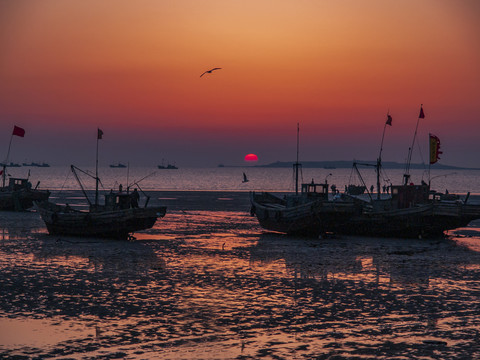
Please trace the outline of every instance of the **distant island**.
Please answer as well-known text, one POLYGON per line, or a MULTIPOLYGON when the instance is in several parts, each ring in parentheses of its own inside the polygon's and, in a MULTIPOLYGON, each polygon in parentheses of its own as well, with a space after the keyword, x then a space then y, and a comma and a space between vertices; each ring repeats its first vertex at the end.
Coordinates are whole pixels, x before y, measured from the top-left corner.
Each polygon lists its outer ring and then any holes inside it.
MULTIPOLYGON (((353 164, 353 160, 351 161, 305 161, 301 162, 303 168, 323 168, 327 169, 346 168, 351 168, 353 164)), ((273 163, 264 165, 255 165, 255 167, 270 168, 291 168, 295 162, 286 162, 278 161, 273 163)), ((479 168, 475 168, 461 167, 439 164, 438 163, 434 165, 433 164, 432 169, 461 170, 480 170, 479 168)), ((382 162, 382 167, 388 169, 405 169, 405 163, 390 162, 382 162)), ((360 168, 362 164, 366 164, 375 165, 376 161, 354 160, 360 168)), ((423 164, 411 164, 409 169, 424 169, 429 165, 423 164)))

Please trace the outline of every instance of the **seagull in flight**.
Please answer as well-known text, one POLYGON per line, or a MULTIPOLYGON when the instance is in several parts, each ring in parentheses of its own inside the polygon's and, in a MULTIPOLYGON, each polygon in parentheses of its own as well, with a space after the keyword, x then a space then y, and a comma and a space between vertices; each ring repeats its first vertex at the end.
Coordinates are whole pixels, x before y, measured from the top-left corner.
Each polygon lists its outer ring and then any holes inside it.
POLYGON ((206 71, 200 75, 201 78, 204 74, 208 73, 211 74, 214 70, 218 70, 223 68, 219 68, 217 67, 206 71))

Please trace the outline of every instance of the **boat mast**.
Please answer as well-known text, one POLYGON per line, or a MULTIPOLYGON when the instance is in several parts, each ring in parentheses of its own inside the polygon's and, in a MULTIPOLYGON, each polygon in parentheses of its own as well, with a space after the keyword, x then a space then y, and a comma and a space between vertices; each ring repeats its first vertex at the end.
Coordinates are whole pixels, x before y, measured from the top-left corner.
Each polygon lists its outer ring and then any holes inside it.
POLYGON ((297 146, 296 157, 296 161, 294 165, 295 171, 295 192, 297 196, 298 194, 298 169, 300 165, 299 162, 299 123, 297 123, 297 146))
POLYGON ((377 199, 380 200, 380 179, 381 163, 381 159, 383 148, 384 139, 386 128, 387 125, 391 126, 392 121, 392 117, 389 115, 389 111, 387 111, 387 119, 384 125, 383 133, 382 136, 381 145, 380 149, 379 156, 377 159, 376 169, 377 181, 377 199))
POLYGON ((127 183, 126 181, 127 185, 127 195, 129 192, 129 184, 128 186, 129 182, 129 161, 127 164, 127 183))
POLYGON ((420 118, 424 118, 423 105, 422 103, 419 115, 417 119, 417 122, 415 131, 411 146, 409 150, 407 161, 405 169, 404 180, 404 185, 407 185, 409 181, 410 177, 409 171, 410 169, 411 159, 413 151, 415 141, 418 129, 419 122, 420 118))
POLYGON ((95 194, 95 207, 99 206, 98 205, 98 187, 99 183, 98 172, 98 153, 99 143, 99 139, 102 139, 103 133, 103 132, 101 129, 97 128, 97 134, 96 153, 96 164, 95 179, 96 183, 95 194))
POLYGON ((12 142, 13 136, 15 132, 15 128, 14 126, 14 131, 12 132, 10 140, 6 158, 3 164, 2 179, 3 187, 5 187, 6 177, 6 169, 9 158, 10 151, 12 142))

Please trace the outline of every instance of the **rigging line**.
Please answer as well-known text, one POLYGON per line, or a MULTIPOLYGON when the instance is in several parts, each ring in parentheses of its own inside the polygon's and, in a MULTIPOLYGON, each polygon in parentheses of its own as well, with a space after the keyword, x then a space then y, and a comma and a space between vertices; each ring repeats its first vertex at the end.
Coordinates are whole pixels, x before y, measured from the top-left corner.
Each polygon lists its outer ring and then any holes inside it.
POLYGON ((417 142, 417 144, 420 156, 421 162, 423 164, 425 172, 427 169, 426 164, 424 160, 422 150, 419 142, 417 142))
POLYGON ((59 195, 62 194, 66 183, 69 177, 70 173, 71 172, 67 170, 67 174, 65 178, 64 182, 60 190, 59 195))

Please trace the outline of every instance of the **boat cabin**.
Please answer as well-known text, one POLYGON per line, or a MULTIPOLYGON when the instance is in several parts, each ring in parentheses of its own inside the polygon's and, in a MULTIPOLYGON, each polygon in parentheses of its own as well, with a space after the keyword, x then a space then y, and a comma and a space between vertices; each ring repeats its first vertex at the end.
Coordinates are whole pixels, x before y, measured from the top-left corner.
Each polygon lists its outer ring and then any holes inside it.
POLYGON ((9 189, 14 191, 24 189, 31 189, 32 185, 28 180, 29 179, 19 178, 15 178, 11 177, 9 180, 9 186, 8 184, 9 189))
POLYGON ((328 183, 320 183, 322 184, 315 183, 314 183, 313 179, 312 182, 303 184, 302 183, 301 192, 303 196, 319 198, 324 198, 322 199, 328 200, 328 187, 329 189, 328 183))
POLYGON ((399 185, 391 187, 392 201, 396 204, 399 209, 412 207, 416 204, 420 204, 428 202, 429 199, 430 189, 427 183, 423 183, 420 185, 416 185, 412 184, 408 185, 399 185))
POLYGON ((112 192, 105 195, 105 208, 108 210, 114 210, 134 208, 138 208, 138 197, 136 192, 128 193, 112 192))

